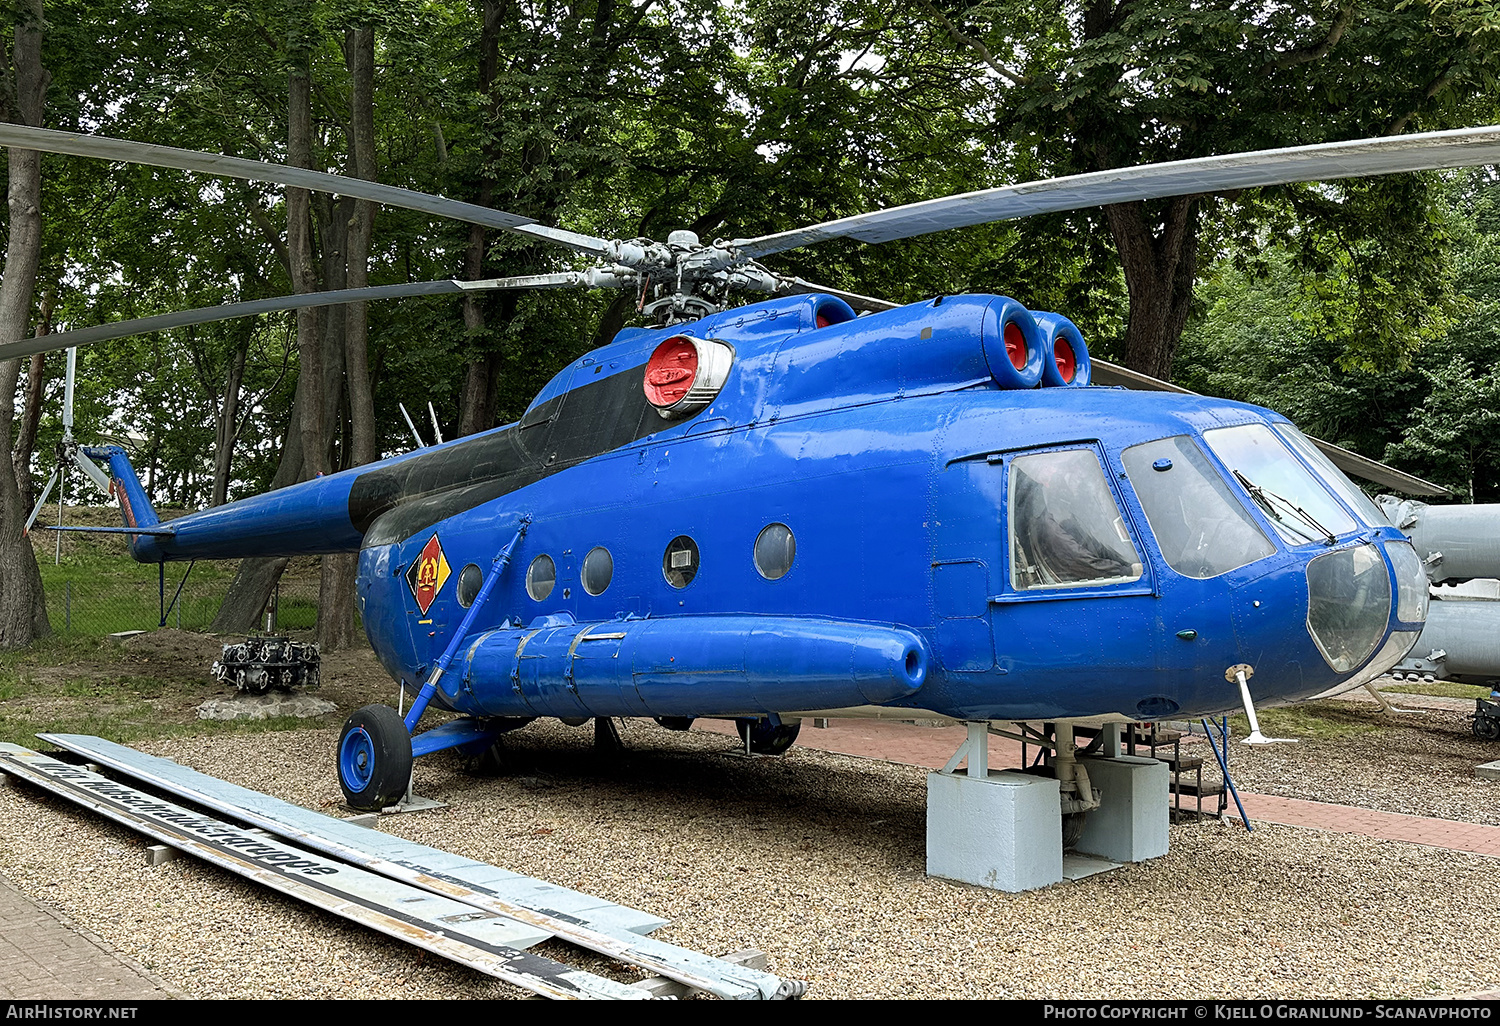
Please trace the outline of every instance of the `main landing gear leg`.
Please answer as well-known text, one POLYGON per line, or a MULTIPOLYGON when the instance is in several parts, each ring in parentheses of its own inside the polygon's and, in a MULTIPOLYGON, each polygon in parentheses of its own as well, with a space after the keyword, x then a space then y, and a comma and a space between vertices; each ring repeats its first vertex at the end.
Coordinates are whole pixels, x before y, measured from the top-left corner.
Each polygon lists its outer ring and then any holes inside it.
POLYGON ((612 718, 606 717, 596 717, 594 722, 595 726, 594 746, 596 754, 603 755, 616 755, 624 752, 625 748, 617 728, 612 718))
POLYGON ((477 745, 489 733, 482 722, 473 720, 454 721, 417 736, 414 729, 437 691, 438 682, 447 671, 530 523, 530 516, 523 516, 513 536, 494 558, 490 573, 404 717, 386 705, 365 706, 350 716, 341 735, 336 760, 340 784, 348 804, 359 811, 380 811, 405 797, 403 808, 428 807, 439 804, 412 800, 411 791, 413 757, 451 748, 477 745))

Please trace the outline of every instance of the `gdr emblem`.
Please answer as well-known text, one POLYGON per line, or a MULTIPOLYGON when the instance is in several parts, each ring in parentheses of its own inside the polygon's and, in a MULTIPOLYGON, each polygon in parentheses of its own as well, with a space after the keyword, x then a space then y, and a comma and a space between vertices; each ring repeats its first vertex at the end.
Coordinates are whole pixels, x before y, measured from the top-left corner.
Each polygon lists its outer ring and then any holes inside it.
POLYGON ((407 581, 421 613, 425 615, 435 600, 438 592, 452 573, 437 535, 433 534, 406 573, 407 581))

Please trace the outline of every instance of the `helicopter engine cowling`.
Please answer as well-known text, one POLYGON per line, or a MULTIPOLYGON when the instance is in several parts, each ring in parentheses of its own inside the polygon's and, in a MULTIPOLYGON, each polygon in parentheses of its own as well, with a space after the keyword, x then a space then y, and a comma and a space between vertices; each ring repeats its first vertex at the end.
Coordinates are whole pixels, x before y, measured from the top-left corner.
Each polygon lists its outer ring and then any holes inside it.
POLYGON ((795 707, 838 707, 891 701, 915 693, 925 680, 931 656, 923 638, 903 627, 787 616, 686 616, 579 623, 566 613, 538 618, 526 627, 487 631, 468 643, 454 671, 444 680, 455 708, 478 715, 622 716, 757 715, 795 707))
POLYGON ((1041 334, 1044 353, 1042 383, 1045 387, 1088 386, 1091 380, 1091 362, 1086 345, 1079 330, 1070 319, 1058 314, 1034 311, 1033 317, 1041 334))
POLYGON ((1042 381, 1046 351, 1045 341, 1034 317, 1021 303, 1006 297, 998 297, 988 305, 983 318, 981 333, 983 350, 992 378, 999 387, 1006 389, 1028 389, 1036 387, 1042 381))

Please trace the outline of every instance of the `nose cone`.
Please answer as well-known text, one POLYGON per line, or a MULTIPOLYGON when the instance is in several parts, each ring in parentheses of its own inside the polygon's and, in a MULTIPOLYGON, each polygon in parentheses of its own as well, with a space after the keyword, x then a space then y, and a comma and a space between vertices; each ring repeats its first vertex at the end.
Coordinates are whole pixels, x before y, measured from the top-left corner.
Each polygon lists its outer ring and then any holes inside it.
MULTIPOLYGON (((1411 546, 1392 531, 1331 552, 1302 548, 1304 563, 1293 561, 1268 574, 1236 586, 1233 597, 1237 659, 1255 668, 1254 688, 1256 700, 1281 702, 1305 699, 1337 687, 1347 689, 1372 679, 1400 661, 1416 642, 1426 618, 1428 587, 1422 566, 1411 546)), ((1220 694, 1226 707, 1238 704, 1238 695, 1225 688, 1220 694)))

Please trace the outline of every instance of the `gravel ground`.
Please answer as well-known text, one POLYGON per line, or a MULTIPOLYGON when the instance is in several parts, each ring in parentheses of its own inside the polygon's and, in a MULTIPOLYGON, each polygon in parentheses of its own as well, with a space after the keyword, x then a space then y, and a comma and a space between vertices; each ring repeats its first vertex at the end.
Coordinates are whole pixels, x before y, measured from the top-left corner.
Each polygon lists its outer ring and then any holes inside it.
MULTIPOLYGON (((1380 732, 1339 739, 1302 739, 1298 743, 1257 746, 1230 745, 1230 769, 1237 787, 1245 791, 1349 805, 1383 811, 1500 826, 1500 782, 1475 777, 1474 767, 1500 757, 1500 743, 1480 741, 1473 735, 1469 713, 1448 709, 1431 709, 1391 715, 1378 712, 1374 706, 1339 703, 1343 715, 1382 725, 1380 732)), ((1388 695, 1397 705, 1416 696, 1388 695)), ((1473 702, 1461 703, 1472 713, 1473 702)))
MULTIPOLYGON (((1493 859, 1392 842, 1264 825, 1248 836, 1239 826, 1215 823, 1174 825, 1168 857, 1042 891, 1012 896, 924 876, 925 774, 919 769, 798 749, 780 760, 733 757, 723 736, 673 733, 633 720, 624 734, 629 753, 612 761, 593 755, 591 730, 537 723, 512 738, 507 774, 486 780, 465 775, 457 758, 434 757, 418 766, 419 793, 452 803, 446 811, 386 818, 383 829, 652 911, 674 921, 658 937, 713 953, 752 946, 767 951, 772 971, 810 981, 809 997, 1424 997, 1490 988, 1500 947, 1500 924, 1493 912, 1493 859)), ((187 993, 203 997, 512 997, 511 988, 240 882, 238 878, 187 859, 146 869, 139 838, 25 786, 0 787, 0 871, 24 892, 42 897, 187 993)), ((339 802, 331 768, 334 731, 172 740, 145 747, 216 775, 331 813, 339 802)), ((1257 750, 1239 769, 1265 791, 1280 780, 1301 797, 1318 796, 1306 759, 1345 758, 1362 741, 1257 750)), ((1434 814, 1453 804, 1424 772, 1403 783, 1388 751, 1384 781, 1398 810, 1434 814)), ((1356 787, 1345 768, 1343 786, 1373 808, 1377 773, 1356 787)), ((556 944, 547 952, 596 970, 599 963, 556 944)))

